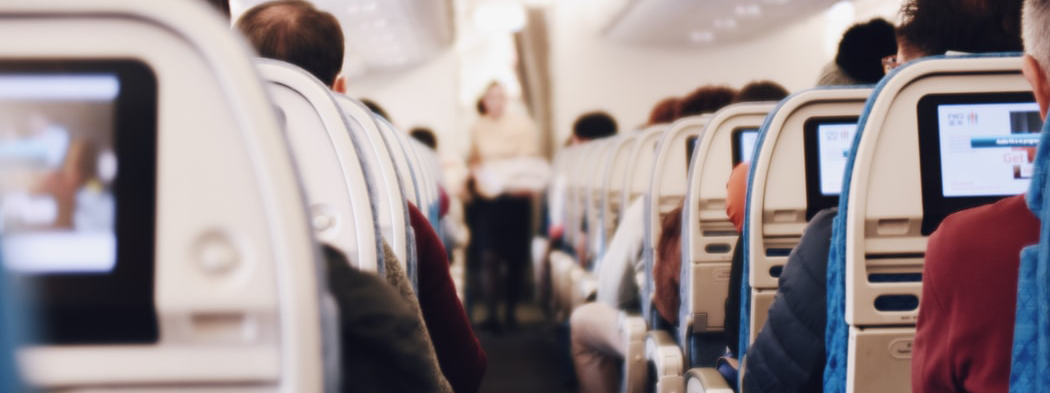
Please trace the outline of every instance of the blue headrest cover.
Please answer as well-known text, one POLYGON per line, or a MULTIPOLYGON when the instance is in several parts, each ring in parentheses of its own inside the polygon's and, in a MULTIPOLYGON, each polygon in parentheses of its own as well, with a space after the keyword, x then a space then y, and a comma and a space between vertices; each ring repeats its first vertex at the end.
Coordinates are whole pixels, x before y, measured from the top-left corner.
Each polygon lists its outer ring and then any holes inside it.
POLYGON ((1047 218, 1048 211, 1044 209, 1048 174, 1050 164, 1050 123, 1046 123, 1043 129, 1036 157, 1035 170, 1026 198, 1030 209, 1041 221, 1040 244, 1027 247, 1022 251, 1019 272, 1015 327, 1010 380, 1010 392, 1050 393, 1050 373, 1045 372, 1050 368, 1050 283, 1046 262, 1050 258, 1050 222, 1047 218))

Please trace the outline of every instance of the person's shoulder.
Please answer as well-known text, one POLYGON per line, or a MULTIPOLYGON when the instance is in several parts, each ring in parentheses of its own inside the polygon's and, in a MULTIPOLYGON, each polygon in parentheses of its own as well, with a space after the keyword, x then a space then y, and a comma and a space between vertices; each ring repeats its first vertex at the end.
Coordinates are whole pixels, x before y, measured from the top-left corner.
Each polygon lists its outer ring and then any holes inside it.
POLYGON ((1009 246, 1012 240, 1019 240, 1029 234, 1038 234, 1038 220, 1026 206, 1024 195, 1017 195, 990 204, 964 210, 949 215, 940 225, 929 238, 926 261, 927 268, 936 270, 943 266, 955 266, 960 261, 970 260, 979 255, 985 256, 1009 246))
POLYGON ((944 220, 931 237, 931 242, 936 238, 940 240, 950 240, 963 247, 988 238, 987 234, 1001 231, 1005 228, 1023 228, 1030 224, 1038 225, 1038 220, 1027 207, 1024 194, 1006 198, 993 203, 960 211, 950 215, 944 220))

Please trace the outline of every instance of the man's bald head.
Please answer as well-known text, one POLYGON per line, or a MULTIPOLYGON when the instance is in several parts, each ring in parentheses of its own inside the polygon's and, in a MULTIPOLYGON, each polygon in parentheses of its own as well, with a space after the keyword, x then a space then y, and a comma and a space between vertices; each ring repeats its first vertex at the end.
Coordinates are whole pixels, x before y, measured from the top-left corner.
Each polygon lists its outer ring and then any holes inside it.
POLYGON ((338 20, 331 14, 317 9, 309 2, 298 0, 279 0, 258 5, 246 11, 236 23, 236 27, 244 34, 261 57, 280 60, 297 65, 309 72, 329 86, 333 86, 342 66, 344 54, 344 40, 338 20))

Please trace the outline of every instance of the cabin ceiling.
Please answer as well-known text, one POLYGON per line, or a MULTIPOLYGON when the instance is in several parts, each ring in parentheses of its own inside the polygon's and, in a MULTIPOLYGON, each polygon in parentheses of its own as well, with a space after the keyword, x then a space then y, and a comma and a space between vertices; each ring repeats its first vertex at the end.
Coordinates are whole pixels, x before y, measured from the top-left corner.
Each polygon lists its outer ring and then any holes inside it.
MULTIPOLYGON (((452 0, 310 0, 318 7, 333 14, 340 22, 344 36, 346 49, 343 71, 345 75, 352 77, 374 72, 380 72, 409 67, 426 61, 453 44, 454 30, 452 0)), ((235 14, 268 0, 233 0, 231 4, 235 14)))
POLYGON ((824 11, 839 1, 836 0, 627 0, 619 13, 614 15, 604 29, 604 36, 615 42, 643 46, 678 47, 702 47, 719 45, 747 40, 824 11))

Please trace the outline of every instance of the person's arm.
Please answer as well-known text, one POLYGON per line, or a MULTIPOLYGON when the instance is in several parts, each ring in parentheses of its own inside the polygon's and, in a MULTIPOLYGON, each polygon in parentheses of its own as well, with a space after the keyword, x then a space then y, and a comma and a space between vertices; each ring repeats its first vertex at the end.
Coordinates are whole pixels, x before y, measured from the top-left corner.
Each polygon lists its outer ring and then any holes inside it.
POLYGON ((457 296, 454 284, 450 274, 447 255, 437 235, 430 226, 425 216, 414 206, 409 203, 409 210, 411 225, 415 233, 418 259, 418 295, 424 319, 429 331, 442 371, 456 393, 470 393, 477 392, 487 367, 487 357, 473 331, 462 304, 457 296))
POLYGON ((928 242, 923 271, 922 297, 920 303, 916 334, 913 344, 912 361, 912 392, 917 393, 944 392, 954 392, 956 385, 952 369, 952 315, 941 297, 944 293, 941 280, 945 269, 951 269, 950 264, 966 259, 966 255, 960 255, 958 245, 952 246, 953 240, 958 240, 950 216, 932 235, 928 242))

